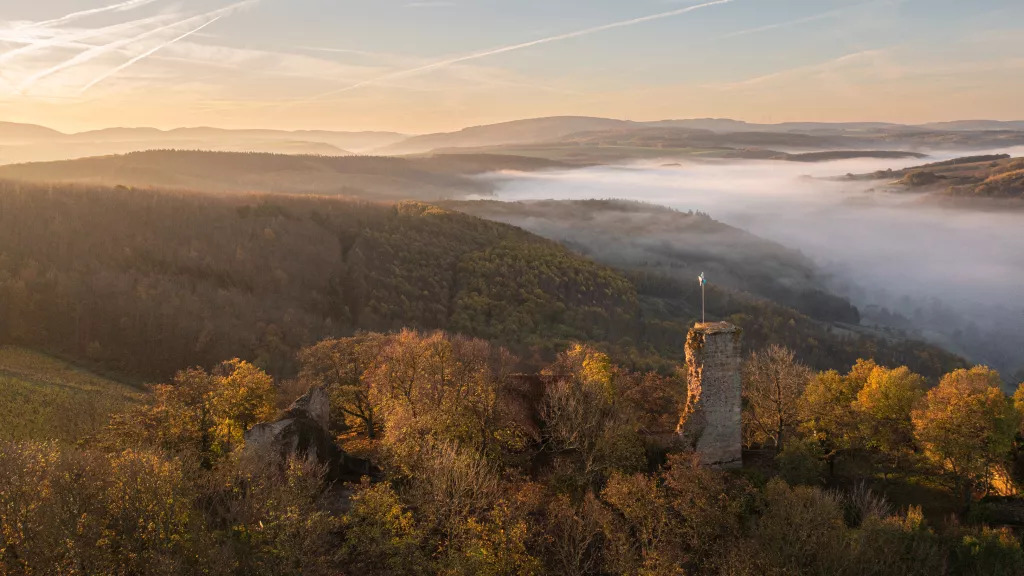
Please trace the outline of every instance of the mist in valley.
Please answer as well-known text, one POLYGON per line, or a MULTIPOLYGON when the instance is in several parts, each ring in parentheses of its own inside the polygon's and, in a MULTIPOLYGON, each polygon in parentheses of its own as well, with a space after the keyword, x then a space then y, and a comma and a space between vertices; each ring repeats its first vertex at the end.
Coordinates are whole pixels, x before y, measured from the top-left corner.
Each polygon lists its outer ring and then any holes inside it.
MULTIPOLYGON (((676 163, 672 161, 525 174, 507 173, 488 176, 497 187, 497 199, 508 201, 552 199, 628 199, 708 213, 712 218, 800 251, 816 263, 831 290, 848 298, 861 309, 862 324, 881 326, 937 343, 974 361, 998 368, 1007 380, 1020 380, 1024 358, 1024 210, 1001 204, 975 202, 950 204, 922 194, 884 190, 885 181, 863 182, 842 181, 833 177, 914 165, 914 161, 871 159, 808 164, 767 161, 676 163)), ((951 152, 925 160, 936 161, 959 156, 951 152)), ((1018 157, 1024 150, 1005 150, 1018 157)))

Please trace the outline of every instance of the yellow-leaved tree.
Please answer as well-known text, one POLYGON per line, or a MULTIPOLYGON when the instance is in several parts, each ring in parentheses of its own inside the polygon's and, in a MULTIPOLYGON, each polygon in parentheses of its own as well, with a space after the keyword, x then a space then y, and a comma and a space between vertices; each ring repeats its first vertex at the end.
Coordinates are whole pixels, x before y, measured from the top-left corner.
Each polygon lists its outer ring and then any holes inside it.
POLYGON ((236 358, 225 363, 221 366, 212 397, 213 407, 220 437, 230 445, 237 446, 241 444, 244 433, 257 423, 271 418, 274 413, 276 392, 272 378, 265 372, 254 365, 236 358))
POLYGON ((197 367, 178 372, 171 383, 154 386, 150 401, 146 404, 114 417, 107 431, 109 441, 119 447, 153 446, 173 454, 190 453, 199 457, 203 467, 210 468, 213 462, 242 443, 244 433, 256 423, 274 416, 276 392, 272 378, 259 368, 247 362, 236 359, 223 364, 213 375, 197 367))
POLYGON ((817 441, 824 452, 830 473, 834 475, 834 468, 837 456, 860 445, 859 424, 857 414, 851 407, 867 383, 868 378, 878 365, 869 360, 859 360, 849 373, 845 375, 833 370, 817 374, 809 383, 799 401, 798 406, 801 421, 800 430, 817 441))
POLYGON ((1001 389, 1002 382, 998 373, 986 367, 976 367, 969 370, 958 370, 944 376, 939 385, 928 392, 921 407, 913 411, 912 418, 915 436, 928 458, 943 471, 950 484, 967 509, 975 492, 987 492, 998 470, 1008 461, 1020 420, 1011 400, 1001 389))
POLYGON ((858 418, 860 439, 866 447, 874 450, 884 458, 889 466, 898 467, 902 456, 912 450, 913 428, 911 413, 915 405, 924 394, 925 384, 924 378, 903 367, 893 369, 877 366, 872 369, 852 406, 858 418))

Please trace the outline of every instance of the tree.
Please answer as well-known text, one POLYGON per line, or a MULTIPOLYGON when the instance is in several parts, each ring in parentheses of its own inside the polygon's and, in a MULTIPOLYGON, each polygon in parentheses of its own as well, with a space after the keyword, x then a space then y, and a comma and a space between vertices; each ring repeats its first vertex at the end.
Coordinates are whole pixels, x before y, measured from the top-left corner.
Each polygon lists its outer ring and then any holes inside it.
POLYGON ((799 410, 801 421, 800 429, 816 440, 822 448, 829 467, 830 474, 834 474, 835 463, 839 454, 857 445, 858 420, 851 406, 866 383, 868 377, 877 365, 871 361, 859 360, 847 375, 842 375, 833 370, 817 374, 809 383, 799 401, 799 410))
POLYGON ((1022 438, 1024 438, 1024 382, 1018 386, 1018 387, 1013 396, 1014 407, 1018 413, 1021 423, 1021 427, 1019 432, 1022 438))
POLYGON ((332 414, 341 414, 348 425, 358 423, 369 439, 375 439, 380 422, 378 411, 370 398, 370 382, 365 376, 379 356, 383 347, 387 345, 388 337, 378 334, 362 334, 355 337, 324 341, 302 350, 299 355, 301 368, 299 379, 307 387, 322 387, 326 389, 331 401, 332 414))
POLYGON ((545 511, 546 540, 548 544, 546 548, 547 565, 552 568, 554 573, 570 576, 582 576, 598 573, 606 548, 603 537, 603 526, 610 524, 610 512, 592 492, 587 492, 581 502, 574 504, 568 495, 559 495, 554 498, 545 511))
POLYGON ((986 367, 976 367, 969 370, 958 370, 943 377, 938 386, 929 391, 922 406, 912 412, 915 437, 924 449, 926 456, 944 472, 956 494, 967 509, 975 491, 986 491, 990 486, 997 469, 1007 462, 1020 421, 1010 399, 1001 390, 1002 382, 997 372, 986 367))
POLYGON ((780 575, 787 574, 806 574, 827 575, 840 574, 847 561, 845 545, 847 530, 840 502, 834 494, 817 488, 800 486, 791 488, 778 478, 771 480, 764 490, 762 510, 753 529, 752 549, 735 554, 739 563, 748 565, 750 571, 742 573, 780 575))
POLYGON ((544 371, 547 383, 539 414, 545 423, 544 436, 547 449, 569 456, 572 463, 574 480, 583 484, 590 482, 612 470, 631 471, 644 465, 643 445, 638 433, 639 423, 633 404, 626 397, 629 380, 613 367, 605 354, 584 345, 575 345, 560 355, 555 363, 544 371))
POLYGON ((341 553, 346 571, 356 576, 393 575, 397 576, 429 573, 427 562, 419 548, 422 535, 411 512, 407 509, 389 484, 385 483, 371 484, 367 478, 353 494, 351 507, 343 518, 345 538, 341 553))
POLYGON ((676 547, 672 545, 674 527, 670 520, 668 503, 656 477, 644 474, 626 475, 616 472, 611 475, 600 496, 615 513, 617 521, 612 525, 608 535, 611 540, 626 540, 613 548, 630 553, 619 554, 617 572, 628 573, 640 570, 655 574, 676 572, 678 565, 676 547))
POLYGON ((518 360, 506 350, 482 340, 438 332, 427 334, 406 330, 386 341, 364 378, 369 387, 369 402, 384 425, 383 445, 399 465, 409 462, 422 445, 429 441, 452 442, 499 460, 508 453, 523 449, 531 421, 511 374, 518 360))
POLYGON ((215 461, 242 443, 244 434, 252 425, 273 416, 276 391, 271 377, 251 364, 237 359, 224 363, 218 370, 219 374, 210 374, 196 367, 179 372, 170 383, 155 386, 149 402, 114 417, 106 432, 106 440, 119 449, 137 447, 142 445, 155 447, 173 454, 191 453, 197 455, 204 468, 210 468, 215 461))
POLYGON ((744 429, 747 442, 774 446, 777 452, 782 450, 786 440, 795 430, 799 422, 798 402, 812 376, 810 369, 795 361, 793 351, 773 344, 764 350, 753 352, 742 368, 743 394, 745 402, 744 419, 744 429))
POLYGON ((213 405, 221 434, 227 443, 234 445, 240 445, 245 432, 254 425, 273 416, 274 410, 275 390, 273 380, 268 374, 250 363, 234 358, 221 366, 213 396, 213 405))
POLYGON ((861 433, 868 447, 876 449, 887 455, 891 455, 898 461, 900 453, 911 448, 913 437, 913 425, 911 419, 911 411, 924 392, 924 379, 905 367, 890 369, 876 366, 869 375, 865 384, 858 393, 856 401, 852 405, 860 417, 861 433))

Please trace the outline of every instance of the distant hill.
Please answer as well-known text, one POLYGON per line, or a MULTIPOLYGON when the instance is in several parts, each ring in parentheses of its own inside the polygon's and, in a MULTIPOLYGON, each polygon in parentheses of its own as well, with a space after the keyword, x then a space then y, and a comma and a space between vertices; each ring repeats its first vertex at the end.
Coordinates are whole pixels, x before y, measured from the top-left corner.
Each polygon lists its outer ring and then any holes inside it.
POLYGON ((919 191, 930 191, 956 197, 969 198, 1024 199, 1024 158, 1012 158, 1007 154, 965 157, 896 170, 877 171, 873 173, 847 176, 852 180, 884 180, 892 189, 913 189, 919 191))
POLYGON ((918 127, 929 130, 950 131, 1003 131, 1007 130, 1018 131, 1024 130, 1024 121, 1003 121, 981 120, 966 120, 962 121, 942 122, 923 124, 918 127))
POLYGON ((285 131, 277 130, 233 130, 214 128, 183 128, 163 131, 153 128, 112 128, 69 134, 30 124, 0 123, 0 164, 64 160, 159 149, 171 149, 277 153, 292 154, 350 155, 393 143, 408 137, 402 134, 387 132, 285 131))
MULTIPOLYGON (((700 299, 694 284, 648 270, 614 270, 522 229, 421 203, 378 204, 318 196, 214 195, 76 185, 38 186, 0 180, 0 342, 56 351, 119 371, 152 379, 164 378, 185 365, 211 366, 232 356, 249 359, 279 375, 294 374, 294 351, 321 338, 351 334, 356 330, 445 329, 505 344, 526 358, 541 361, 574 340, 595 343, 625 365, 636 368, 667 368, 683 359, 687 329, 699 315, 700 299)), ((746 343, 753 348, 774 342, 790 345, 812 366, 848 368, 859 356, 906 364, 933 377, 963 363, 958 358, 927 345, 840 329, 764 299, 716 288, 709 291, 708 317, 725 318, 744 327, 746 343)))
POLYGON ((181 128, 163 131, 151 128, 115 128, 84 132, 68 135, 66 140, 76 142, 146 142, 154 144, 164 144, 162 148, 172 147, 166 143, 189 141, 206 142, 214 145, 222 141, 235 143, 256 142, 280 142, 299 141, 324 144, 357 152, 391 144, 407 137, 406 135, 389 132, 345 132, 300 130, 294 131, 252 129, 226 129, 203 127, 181 128))
POLYGON ((699 159, 704 158, 770 160, 814 162, 854 158, 924 158, 925 154, 904 150, 870 149, 883 142, 840 134, 806 134, 786 132, 758 132, 752 131, 721 133, 705 129, 669 127, 631 126, 625 128, 575 133, 545 142, 464 148, 443 148, 435 150, 434 154, 508 154, 552 159, 573 164, 609 164, 626 161, 683 158, 699 159))
POLYGON ((481 217, 515 225, 569 246, 592 258, 620 269, 653 272, 688 281, 705 271, 714 277, 716 285, 756 295, 788 306, 820 320, 859 324, 858 312, 845 300, 825 294, 824 281, 811 261, 799 252, 716 221, 705 215, 683 212, 651 204, 614 200, 550 201, 520 202, 476 201, 450 201, 441 205, 481 217))
MULTIPOLYGON (((928 145, 956 145, 967 147, 985 147, 999 140, 990 135, 978 136, 963 133, 997 130, 1024 131, 1024 122, 966 121, 915 126, 881 122, 849 122, 845 123, 795 122, 762 124, 726 119, 688 119, 639 122, 599 118, 567 116, 521 120, 467 128, 456 132, 430 134, 413 137, 375 150, 379 154, 400 155, 452 149, 480 149, 506 146, 513 147, 526 144, 544 145, 573 136, 582 136, 586 133, 641 132, 652 134, 686 130, 732 136, 733 146, 746 141, 739 135, 749 133, 774 134, 774 142, 786 142, 782 135, 794 135, 794 142, 801 142, 799 136, 825 138, 825 144, 804 139, 804 146, 863 149, 881 148, 883 143, 898 143, 905 146, 928 145), (947 139, 940 137, 945 132, 960 133, 947 139), (978 138, 978 142, 972 144, 971 138, 978 138)), ((745 140, 752 145, 762 146, 772 138, 763 136, 745 140)), ((783 143, 782 147, 801 145, 783 143)))
POLYGON ((392 132, 348 132, 317 130, 224 129, 205 127, 169 129, 119 127, 68 134, 33 125, 0 123, 0 164, 62 160, 161 149, 201 150, 335 155, 368 154, 399 156, 431 153, 489 154, 513 154, 581 163, 612 162, 659 157, 658 148, 669 148, 680 154, 733 158, 761 159, 797 151, 827 152, 849 150, 881 151, 980 150, 1024 145, 1024 122, 964 121, 911 126, 879 122, 822 123, 806 122, 762 124, 726 119, 686 119, 643 122, 591 117, 563 116, 520 120, 465 128, 460 131, 410 136, 392 132), (611 135, 623 143, 596 141, 611 135))
POLYGON ((291 194, 338 195, 368 199, 424 199, 431 200, 490 193, 490 184, 469 177, 473 174, 502 170, 531 170, 565 167, 562 163, 540 159, 509 156, 461 155, 409 158, 367 157, 340 157, 164 150, 55 162, 0 166, 0 178, 40 182, 70 182, 109 186, 158 187, 221 193, 267 192, 291 194))
POLYGON ((639 124, 629 121, 573 116, 530 119, 467 128, 456 132, 432 134, 412 137, 395 144, 375 150, 377 154, 396 155, 421 153, 444 148, 465 148, 495 146, 523 143, 542 142, 558 139, 574 133, 635 127, 639 124))
POLYGON ((835 133, 903 129, 911 128, 897 124, 873 122, 838 123, 792 122, 773 124, 762 124, 726 119, 709 119, 668 120, 644 123, 650 126, 704 129, 722 133, 735 132, 792 132, 813 133, 820 132, 835 133))
POLYGON ((0 145, 11 144, 18 144, 50 139, 56 139, 66 136, 57 131, 44 127, 35 125, 6 122, 0 122, 0 145))

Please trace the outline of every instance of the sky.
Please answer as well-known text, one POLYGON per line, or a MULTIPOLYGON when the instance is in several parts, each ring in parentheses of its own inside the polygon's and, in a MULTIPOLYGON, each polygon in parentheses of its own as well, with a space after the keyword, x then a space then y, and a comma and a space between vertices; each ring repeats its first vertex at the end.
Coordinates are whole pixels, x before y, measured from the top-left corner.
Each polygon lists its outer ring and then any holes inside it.
POLYGON ((582 115, 641 120, 723 117, 759 122, 808 121, 885 121, 911 123, 965 119, 1024 120, 1024 0, 36 0, 0 0, 0 120, 41 124, 67 132, 119 126, 369 130, 427 133, 528 117, 582 115))

